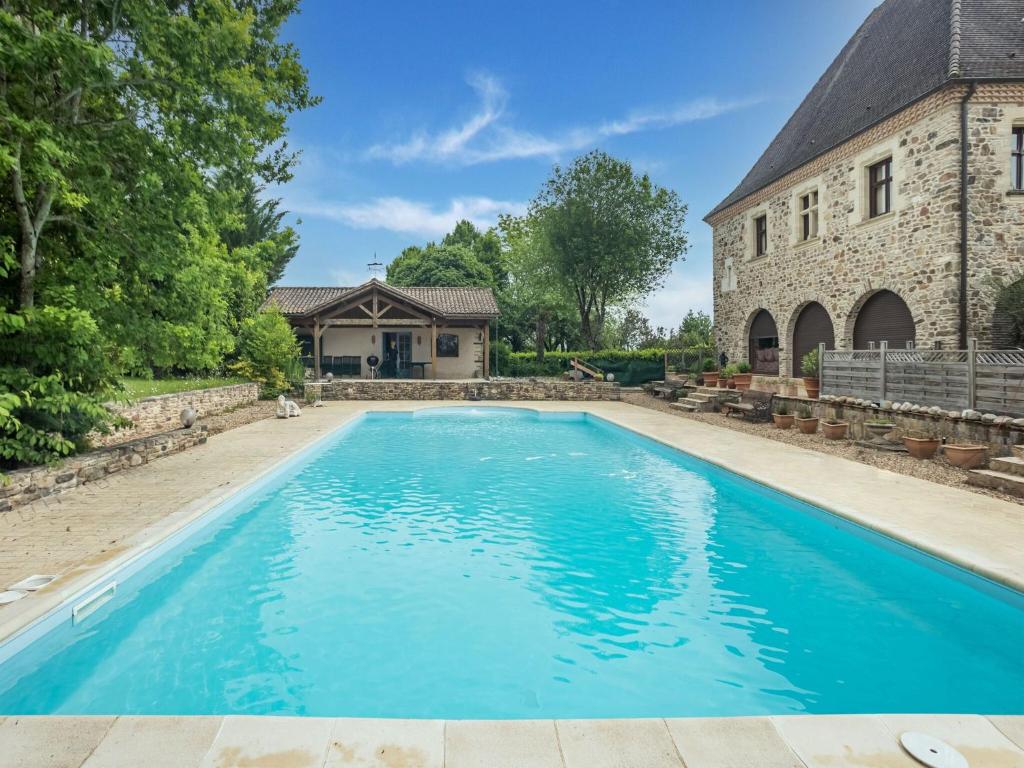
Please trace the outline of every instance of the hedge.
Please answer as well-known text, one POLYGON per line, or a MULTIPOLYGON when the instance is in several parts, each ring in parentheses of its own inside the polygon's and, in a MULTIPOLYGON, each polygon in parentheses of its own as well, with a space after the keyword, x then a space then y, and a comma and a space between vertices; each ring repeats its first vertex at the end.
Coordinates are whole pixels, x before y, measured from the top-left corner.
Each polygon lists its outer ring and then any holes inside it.
POLYGON ((609 349, 596 351, 562 352, 548 352, 540 362, 532 351, 508 354, 507 363, 501 374, 512 377, 559 376, 570 369, 569 360, 576 358, 605 372, 613 374, 616 381, 626 386, 634 386, 654 380, 665 379, 664 359, 666 351, 677 354, 679 350, 651 349, 632 350, 609 349))

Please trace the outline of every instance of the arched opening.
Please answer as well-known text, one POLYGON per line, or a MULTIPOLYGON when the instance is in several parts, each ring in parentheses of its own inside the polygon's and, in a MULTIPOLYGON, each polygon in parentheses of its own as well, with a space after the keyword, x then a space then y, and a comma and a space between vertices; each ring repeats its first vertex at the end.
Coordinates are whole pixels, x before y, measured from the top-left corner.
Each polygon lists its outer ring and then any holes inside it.
POLYGON ((794 325, 792 348, 793 352, 792 375, 798 378, 802 376, 802 359, 808 353, 817 348, 819 344, 824 343, 827 348, 834 348, 835 342, 833 323, 826 310, 820 303, 810 302, 801 309, 794 325))
POLYGON ((779 371, 778 336, 777 326, 773 317, 767 310, 761 309, 754 316, 750 326, 748 358, 754 373, 766 375, 777 375, 779 371))
POLYGON ((867 349, 873 345, 878 346, 881 341, 886 341, 891 349, 902 349, 913 345, 916 338, 914 321, 908 306, 898 295, 891 291, 881 290, 870 296, 864 303, 856 317, 853 339, 855 349, 867 349))

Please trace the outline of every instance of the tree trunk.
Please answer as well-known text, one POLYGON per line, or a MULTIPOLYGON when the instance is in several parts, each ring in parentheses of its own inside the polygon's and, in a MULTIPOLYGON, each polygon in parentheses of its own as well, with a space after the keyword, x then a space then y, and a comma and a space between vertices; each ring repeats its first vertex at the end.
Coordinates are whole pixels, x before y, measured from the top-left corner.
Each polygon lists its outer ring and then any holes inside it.
POLYGON ((536 327, 536 335, 535 342, 536 360, 543 361, 546 348, 546 317, 542 314, 537 316, 536 327))
POLYGON ((36 273, 36 255, 38 244, 37 239, 30 233, 27 237, 23 231, 20 252, 21 277, 20 286, 20 309, 31 309, 34 305, 34 285, 36 273))

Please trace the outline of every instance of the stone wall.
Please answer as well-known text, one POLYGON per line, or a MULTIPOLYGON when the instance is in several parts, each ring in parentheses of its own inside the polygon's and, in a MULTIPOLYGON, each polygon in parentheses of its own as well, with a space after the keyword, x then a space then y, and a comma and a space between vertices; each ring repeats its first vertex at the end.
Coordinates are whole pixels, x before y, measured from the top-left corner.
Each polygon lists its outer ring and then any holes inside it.
POLYGON ((144 436, 175 429, 181 426, 180 413, 187 407, 192 407, 200 417, 216 414, 255 402, 258 398, 258 387, 254 382, 213 388, 188 391, 144 398, 129 405, 109 404, 108 408, 115 413, 130 419, 135 427, 117 430, 108 435, 95 435, 90 439, 93 446, 98 447, 118 444, 144 436))
POLYGON ((207 430, 204 425, 187 429, 181 429, 134 440, 114 446, 103 448, 69 458, 57 465, 22 469, 10 472, 7 485, 0 485, 0 511, 8 510, 43 498, 60 494, 84 484, 98 480, 125 469, 142 465, 154 460, 206 442, 207 430))
MULTIPOLYGON (((854 321, 865 301, 881 288, 894 291, 907 303, 915 322, 919 347, 941 342, 947 349, 959 346, 959 178, 960 146, 959 101, 964 89, 952 86, 906 109, 712 217, 715 324, 718 345, 732 361, 747 360, 749 324, 759 309, 769 310, 777 325, 780 344, 780 377, 791 376, 793 332, 799 312, 811 301, 822 304, 831 318, 838 348, 852 348, 854 321), (893 159, 893 212, 870 220, 864 217, 867 165, 890 155, 893 159), (797 241, 798 195, 813 188, 819 191, 819 237, 807 242, 797 241), (769 244, 767 255, 753 260, 753 216, 764 213, 768 216, 769 244), (733 267, 730 281, 726 261, 733 267)), ((1024 263, 1024 197, 1009 194, 1009 144, 1012 125, 1024 121, 1024 85, 980 85, 969 110, 970 165, 969 332, 983 347, 990 342, 994 294, 991 278, 1017 279, 1024 263)))
POLYGON ((920 414, 897 412, 876 407, 820 401, 781 395, 775 395, 773 407, 785 402, 794 414, 803 406, 809 407, 815 416, 850 422, 850 436, 856 439, 864 439, 864 421, 881 419, 895 423, 897 436, 913 432, 933 433, 943 438, 949 443, 987 444, 991 449, 992 455, 1004 455, 1010 453, 1010 446, 1024 444, 1024 427, 1007 421, 997 424, 958 417, 954 418, 945 413, 941 415, 920 414))
POLYGON ((338 380, 328 383, 306 383, 305 388, 306 399, 341 400, 511 400, 554 400, 577 401, 619 400, 619 384, 609 382, 579 382, 524 378, 486 381, 378 380, 338 380))

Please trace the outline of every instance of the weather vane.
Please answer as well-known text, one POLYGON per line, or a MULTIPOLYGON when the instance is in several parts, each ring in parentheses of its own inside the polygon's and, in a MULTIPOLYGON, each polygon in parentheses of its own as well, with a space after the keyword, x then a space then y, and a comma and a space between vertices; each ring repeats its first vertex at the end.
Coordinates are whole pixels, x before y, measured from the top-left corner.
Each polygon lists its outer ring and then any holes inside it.
POLYGON ((371 278, 381 278, 384 274, 384 266, 377 258, 376 251, 374 254, 373 261, 369 262, 367 265, 371 278))

